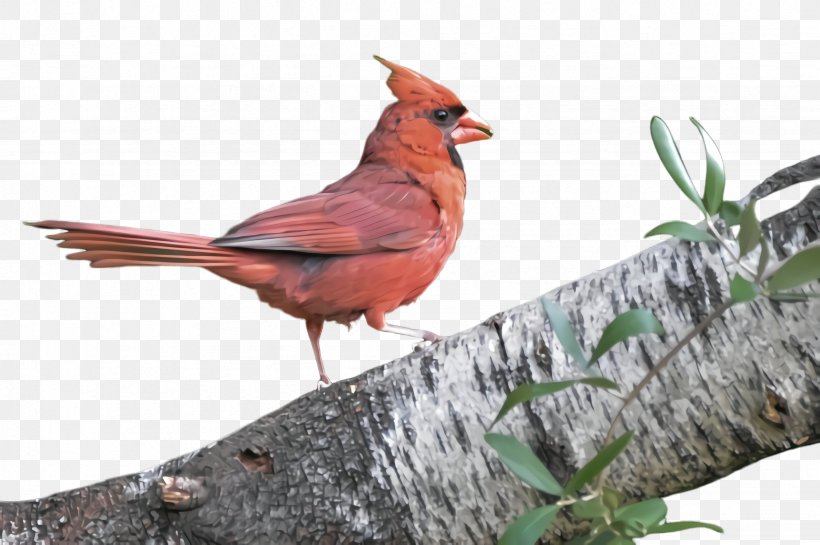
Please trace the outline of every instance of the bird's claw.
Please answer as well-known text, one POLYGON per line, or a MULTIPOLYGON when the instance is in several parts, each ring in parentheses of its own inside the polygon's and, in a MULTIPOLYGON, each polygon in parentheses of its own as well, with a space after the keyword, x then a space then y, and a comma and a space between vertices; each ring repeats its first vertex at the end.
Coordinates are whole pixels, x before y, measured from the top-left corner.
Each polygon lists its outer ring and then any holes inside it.
POLYGON ((332 382, 329 377, 325 374, 320 374, 320 378, 317 382, 316 391, 332 386, 332 382))
POLYGON ((419 352, 432 345, 443 340, 443 337, 434 333, 429 332, 425 332, 422 338, 423 340, 414 346, 414 351, 419 352))

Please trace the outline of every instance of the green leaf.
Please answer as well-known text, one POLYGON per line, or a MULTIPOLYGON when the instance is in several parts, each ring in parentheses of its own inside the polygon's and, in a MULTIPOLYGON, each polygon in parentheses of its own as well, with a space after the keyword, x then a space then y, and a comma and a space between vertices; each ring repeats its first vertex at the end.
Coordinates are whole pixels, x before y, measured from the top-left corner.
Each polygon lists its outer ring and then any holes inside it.
POLYGON ((671 235, 684 240, 696 242, 715 241, 714 237, 703 229, 683 221, 670 221, 659 225, 646 233, 645 238, 657 235, 671 235))
POLYGON ((590 500, 580 500, 572 504, 572 512, 578 518, 591 520, 603 517, 604 515, 609 513, 609 509, 604 505, 600 497, 597 497, 590 500))
POLYGON ((590 482, 608 466, 617 456, 623 452, 633 437, 634 432, 630 431, 622 435, 609 444, 605 446, 586 464, 573 475, 564 487, 563 495, 569 495, 573 494, 590 482))
POLYGON ((585 368, 589 365, 566 314, 557 302, 541 297, 542 304, 549 319, 550 324, 565 352, 573 358, 580 367, 585 368))
POLYGON ((635 543, 632 540, 619 536, 610 530, 606 530, 601 533, 594 536, 589 534, 575 538, 564 545, 623 545, 635 543))
POLYGON ((588 377, 579 379, 563 381, 543 383, 531 383, 520 386, 511 392, 507 397, 492 425, 496 423, 508 413, 514 407, 525 402, 544 396, 553 394, 578 384, 584 384, 595 387, 615 390, 619 390, 618 385, 609 380, 601 377, 588 377))
POLYGON ((565 545, 586 545, 591 538, 590 534, 585 534, 587 535, 578 536, 565 543, 565 545))
POLYGON ((820 246, 807 248, 793 255, 787 260, 773 273, 768 282, 768 289, 773 292, 795 288, 812 281, 820 278, 820 246))
POLYGON ((760 223, 756 217, 754 208, 756 203, 755 201, 751 201, 742 212, 740 220, 740 230, 738 236, 738 241, 740 248, 740 258, 746 255, 751 251, 759 244, 762 233, 760 223))
POLYGON ((628 338, 642 334, 649 333, 660 335, 664 334, 664 328, 649 310, 642 309, 632 309, 617 316, 605 329, 598 344, 593 351, 590 361, 590 365, 596 361, 605 353, 618 343, 624 341, 628 338))
POLYGON ((487 433, 484 440, 496 451, 504 464, 523 481, 533 487, 546 493, 556 496, 560 496, 562 492, 561 486, 530 448, 514 437, 500 434, 487 433))
POLYGON ((507 528, 498 543, 498 545, 532 545, 541 537, 552 524, 555 519, 560 507, 553 505, 548 505, 534 509, 523 515, 507 528))
POLYGON ((609 526, 611 529, 620 535, 629 537, 630 538, 641 537, 645 536, 648 529, 638 522, 612 521, 609 526))
POLYGON ((654 116, 650 123, 651 136, 657 152, 664 166, 674 181, 685 195, 705 214, 707 214, 704 204, 692 182, 670 130, 666 124, 660 117, 654 116))
POLYGON ((625 522, 629 526, 636 529, 641 534, 631 537, 638 537, 646 534, 647 530, 655 526, 663 520, 667 514, 667 507, 663 499, 659 498, 650 499, 624 506, 614 512, 614 520, 625 522))
POLYGON ((624 539, 607 528, 593 536, 592 534, 588 534, 574 538, 563 545, 619 545, 625 543, 632 543, 632 540, 622 541, 618 541, 616 540, 624 539))
POLYGON ((723 528, 717 525, 698 521, 677 521, 675 522, 670 522, 652 527, 647 533, 650 534, 656 534, 678 532, 690 529, 700 528, 707 529, 720 533, 724 532, 723 528))
POLYGON ((759 287, 754 283, 747 280, 738 274, 735 275, 730 284, 730 293, 732 300, 737 303, 741 303, 753 300, 759 295, 759 287))
POLYGON ((602 501, 609 509, 613 511, 619 507, 623 500, 623 495, 616 490, 609 487, 604 486, 602 490, 602 501))
POLYGON ((723 201, 719 210, 719 215, 725 222, 728 227, 739 225, 743 208, 737 201, 723 201))
POLYGON ((761 249, 756 274, 758 280, 763 277, 766 268, 770 260, 770 254, 769 245, 765 238, 761 237, 760 241, 761 249))
POLYGON ((605 531, 586 542, 586 545, 634 545, 634 540, 620 536, 611 531, 605 531))
POLYGON ((708 133, 694 117, 690 117, 690 121, 695 125, 699 132, 704 144, 707 165, 705 187, 703 199, 706 209, 709 215, 713 215, 717 213, 723 201, 723 197, 725 185, 725 174, 723 160, 717 145, 708 133))

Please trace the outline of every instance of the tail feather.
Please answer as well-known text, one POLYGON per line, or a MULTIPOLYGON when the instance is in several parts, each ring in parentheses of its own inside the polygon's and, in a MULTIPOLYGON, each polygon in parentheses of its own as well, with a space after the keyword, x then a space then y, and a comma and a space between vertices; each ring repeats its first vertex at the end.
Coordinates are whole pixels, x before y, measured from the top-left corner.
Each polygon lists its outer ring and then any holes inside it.
POLYGON ((154 241, 143 243, 138 240, 126 240, 113 238, 75 237, 70 234, 62 234, 59 238, 53 235, 46 237, 55 240, 63 240, 57 246, 69 249, 100 250, 108 250, 145 254, 164 255, 199 256, 206 257, 224 255, 217 252, 209 251, 198 247, 184 246, 176 244, 170 245, 163 245, 154 241))
POLYGON ((66 248, 84 250, 66 256, 70 259, 90 260, 92 267, 151 266, 169 265, 182 266, 193 266, 209 268, 236 265, 242 254, 230 248, 223 248, 209 245, 212 239, 197 235, 181 234, 115 226, 59 221, 42 221, 27 224, 35 227, 49 229, 60 229, 66 232, 48 235, 48 238, 61 241, 58 246, 66 248))
POLYGON ((189 243, 195 241, 209 243, 212 239, 198 235, 183 234, 138 228, 76 222, 53 220, 46 220, 38 222, 24 222, 28 225, 35 227, 47 229, 58 229, 78 233, 82 232, 114 236, 122 236, 136 239, 157 240, 164 242, 172 242, 189 243))
MULTIPOLYGON (((131 245, 143 247, 155 246, 158 248, 168 248, 177 247, 181 250, 191 247, 191 241, 186 243, 173 241, 159 241, 155 239, 128 237, 121 235, 109 235, 102 233, 90 233, 79 231, 71 231, 52 234, 45 237, 54 240, 58 240, 67 247, 72 247, 67 244, 73 244, 77 243, 112 244, 131 245)), ((204 240, 210 240, 203 237, 204 240)))

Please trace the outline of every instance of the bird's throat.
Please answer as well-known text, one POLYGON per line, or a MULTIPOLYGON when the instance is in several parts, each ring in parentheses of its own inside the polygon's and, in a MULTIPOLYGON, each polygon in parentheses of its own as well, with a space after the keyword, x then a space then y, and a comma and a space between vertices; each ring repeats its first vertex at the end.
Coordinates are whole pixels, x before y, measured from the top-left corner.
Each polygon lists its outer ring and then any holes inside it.
POLYGON ((456 149, 454 144, 451 143, 447 145, 447 151, 450 158, 454 166, 463 171, 463 163, 460 155, 456 149))

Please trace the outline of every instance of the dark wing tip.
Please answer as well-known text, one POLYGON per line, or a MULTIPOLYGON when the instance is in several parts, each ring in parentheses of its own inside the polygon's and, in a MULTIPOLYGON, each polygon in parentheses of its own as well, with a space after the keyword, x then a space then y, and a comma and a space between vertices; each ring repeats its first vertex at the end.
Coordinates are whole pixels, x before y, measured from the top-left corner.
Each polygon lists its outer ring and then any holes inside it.
POLYGON ((233 245, 230 243, 235 242, 235 239, 230 237, 221 237, 214 239, 208 243, 208 245, 215 246, 219 246, 224 247, 233 245))
POLYGON ((265 240, 265 236, 231 236, 225 235, 209 242, 207 245, 219 247, 253 247, 252 241, 265 240))

